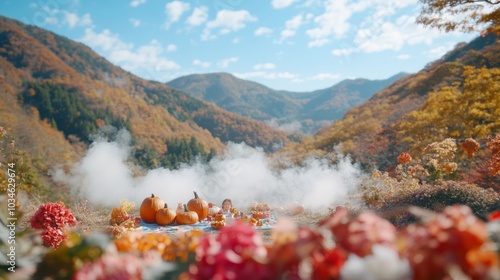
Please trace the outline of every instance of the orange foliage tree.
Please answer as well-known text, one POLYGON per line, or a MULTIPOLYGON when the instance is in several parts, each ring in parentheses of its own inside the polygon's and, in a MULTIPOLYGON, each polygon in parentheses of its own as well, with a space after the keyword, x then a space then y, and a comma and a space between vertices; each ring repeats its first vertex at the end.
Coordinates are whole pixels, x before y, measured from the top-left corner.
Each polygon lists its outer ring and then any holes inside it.
POLYGON ((500 33, 500 1, 494 0, 419 0, 423 5, 419 16, 417 19, 417 23, 448 32, 454 31, 473 32, 484 26, 485 28, 483 32, 489 33, 491 32, 500 33), (451 17, 445 16, 450 15, 451 17))

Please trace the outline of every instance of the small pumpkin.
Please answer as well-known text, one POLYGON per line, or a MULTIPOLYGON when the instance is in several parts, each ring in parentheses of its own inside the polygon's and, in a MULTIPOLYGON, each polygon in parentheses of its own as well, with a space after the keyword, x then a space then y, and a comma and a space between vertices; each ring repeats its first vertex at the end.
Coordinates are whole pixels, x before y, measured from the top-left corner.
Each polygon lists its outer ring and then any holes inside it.
POLYGON ((215 221, 225 221, 226 219, 224 214, 220 212, 216 214, 215 217, 215 221))
POLYGON ((192 211, 188 209, 186 204, 184 204, 184 211, 182 212, 177 213, 177 215, 176 220, 178 224, 183 225, 188 225, 197 223, 199 220, 198 214, 194 211, 192 211))
POLYGON ((203 199, 198 197, 196 191, 193 191, 194 195, 194 198, 189 200, 187 204, 187 208, 191 211, 193 211, 197 213, 200 221, 204 219, 208 216, 208 203, 207 201, 203 199))
POLYGON ((214 216, 221 211, 221 208, 217 206, 213 206, 211 207, 210 207, 208 211, 208 215, 213 217, 214 216))
POLYGON ((153 194, 151 194, 151 197, 148 197, 144 199, 140 207, 140 216, 144 222, 149 223, 155 223, 156 221, 156 212, 164 207, 165 202, 159 197, 157 197, 153 194))
POLYGON ((172 224, 176 219, 177 214, 176 213, 174 209, 168 208, 167 204, 165 203, 163 208, 157 211, 156 214, 156 222, 157 224, 162 226, 172 224))

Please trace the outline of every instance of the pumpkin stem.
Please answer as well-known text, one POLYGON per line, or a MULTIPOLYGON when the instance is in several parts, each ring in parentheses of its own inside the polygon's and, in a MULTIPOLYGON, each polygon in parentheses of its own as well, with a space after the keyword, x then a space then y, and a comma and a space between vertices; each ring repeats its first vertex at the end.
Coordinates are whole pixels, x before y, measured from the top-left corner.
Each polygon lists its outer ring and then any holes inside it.
POLYGON ((164 203, 164 208, 168 208, 167 203, 164 203))
POLYGON ((190 210, 187 209, 187 205, 186 204, 182 205, 184 206, 184 212, 188 212, 190 210))
POLYGON ((198 199, 199 198, 196 192, 197 191, 193 191, 195 198, 196 199, 198 199))
POLYGON ((154 198, 155 197, 153 193, 151 194, 151 198, 154 198))

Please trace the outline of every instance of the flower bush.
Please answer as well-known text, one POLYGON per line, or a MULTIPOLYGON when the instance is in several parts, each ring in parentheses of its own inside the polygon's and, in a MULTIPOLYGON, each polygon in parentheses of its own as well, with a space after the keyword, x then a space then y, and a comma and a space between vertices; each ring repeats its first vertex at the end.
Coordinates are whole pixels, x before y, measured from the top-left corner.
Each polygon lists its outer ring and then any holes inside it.
POLYGON ((33 229, 41 229, 42 231, 41 235, 44 243, 46 246, 55 248, 58 247, 60 243, 66 239, 65 232, 67 226, 76 226, 76 219, 69 209, 61 201, 56 203, 43 203, 30 219, 30 224, 33 229))

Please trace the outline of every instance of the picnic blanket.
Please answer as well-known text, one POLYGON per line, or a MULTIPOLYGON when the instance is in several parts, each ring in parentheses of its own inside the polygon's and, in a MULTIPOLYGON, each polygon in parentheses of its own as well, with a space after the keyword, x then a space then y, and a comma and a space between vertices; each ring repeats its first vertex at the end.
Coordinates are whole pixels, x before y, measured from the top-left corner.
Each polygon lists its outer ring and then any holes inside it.
MULTIPOLYGON (((211 221, 205 220, 196 223, 191 225, 179 225, 175 223, 171 225, 163 226, 156 224, 148 224, 141 220, 140 226, 139 226, 138 230, 141 230, 145 232, 161 232, 174 233, 178 231, 190 231, 196 229, 208 232, 209 231, 217 231, 210 225, 211 221)), ((276 219, 272 216, 268 218, 261 219, 263 226, 253 226, 255 230, 271 230, 276 223, 276 219)), ((226 222, 228 226, 229 225, 237 220, 230 220, 226 222)))

